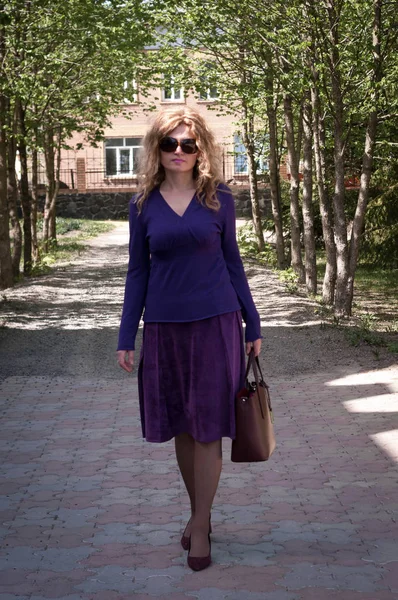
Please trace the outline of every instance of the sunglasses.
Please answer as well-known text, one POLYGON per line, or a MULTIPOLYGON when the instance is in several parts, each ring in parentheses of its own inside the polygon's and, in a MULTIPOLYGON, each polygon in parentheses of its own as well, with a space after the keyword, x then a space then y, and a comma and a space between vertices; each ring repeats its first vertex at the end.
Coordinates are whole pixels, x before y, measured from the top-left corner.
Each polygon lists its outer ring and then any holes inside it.
POLYGON ((160 150, 168 153, 175 152, 179 145, 182 151, 187 154, 193 154, 199 151, 196 145, 196 140, 188 138, 180 140, 180 141, 175 138, 167 136, 160 140, 159 145, 160 150))

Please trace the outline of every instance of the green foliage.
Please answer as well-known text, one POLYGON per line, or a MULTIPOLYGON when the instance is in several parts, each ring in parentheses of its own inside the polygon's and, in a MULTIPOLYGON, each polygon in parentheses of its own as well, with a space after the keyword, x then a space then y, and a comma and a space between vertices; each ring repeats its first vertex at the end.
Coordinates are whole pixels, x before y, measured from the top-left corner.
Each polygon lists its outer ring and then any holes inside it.
POLYGON ((385 268, 398 269, 398 184, 395 185, 371 201, 368 208, 368 217, 366 223, 362 241, 361 262, 367 264, 385 268))
POLYGON ((364 343, 370 346, 377 347, 384 347, 387 345, 385 340, 378 334, 370 331, 363 328, 350 328, 346 327, 344 330, 347 339, 351 345, 357 347, 361 344, 364 343))
MULTIPOLYGON (((152 42, 154 32, 146 26, 151 22, 151 3, 128 0, 124 2, 109 0, 89 0, 85 2, 53 0, 33 0, 29 2, 11 0, 5 4, 4 13, 6 24, 3 32, 6 59, 2 64, 4 83, 11 110, 16 102, 21 102, 26 112, 26 144, 42 148, 42 137, 45 130, 51 128, 61 132, 61 139, 65 140, 75 131, 84 131, 87 138, 93 141, 98 140, 105 126, 109 124, 109 114, 120 112, 120 104, 125 96, 124 82, 140 78, 140 87, 145 88, 148 82, 145 66, 147 59, 143 53, 144 45, 152 42)), ((11 123, 9 133, 13 131, 11 123)))
POLYGON ((258 247, 257 243, 255 239, 254 230, 252 221, 248 221, 237 229, 237 240, 240 252, 242 256, 255 256, 258 251, 258 247))
POLYGON ((397 342, 392 341, 387 343, 387 348, 391 353, 398 354, 398 342, 397 342))
POLYGON ((39 262, 32 267, 32 276, 37 276, 45 274, 51 271, 51 267, 60 262, 69 261, 78 256, 86 249, 86 246, 76 239, 64 239, 55 243, 49 243, 49 251, 45 254, 43 254, 39 262))
POLYGON ((286 288, 289 293, 293 294, 297 293, 298 289, 298 282, 299 278, 297 273, 291 268, 289 268, 278 272, 278 277, 281 282, 284 283, 286 288))
POLYGON ((366 344, 372 347, 376 356, 378 356, 377 348, 383 347, 387 347, 392 343, 374 329, 377 325, 378 317, 373 313, 366 312, 359 315, 359 324, 356 326, 344 326, 343 329, 347 339, 351 345, 356 346, 356 347, 362 344, 366 344))
POLYGON ((276 253, 274 248, 269 244, 265 244, 265 250, 260 252, 258 250, 258 246, 254 232, 254 229, 252 221, 248 221, 237 229, 237 240, 241 256, 244 257, 252 258, 260 263, 274 268, 277 264, 276 253))
MULTIPOLYGON (((84 225, 84 221, 78 219, 64 218, 60 217, 56 217, 56 229, 58 235, 63 235, 71 231, 75 231, 81 229, 84 225)), ((37 226, 39 231, 41 231, 43 224, 43 220, 41 217, 37 222, 37 226)))
POLYGON ((376 267, 372 265, 368 265, 360 264, 357 269, 355 286, 357 290, 363 294, 374 293, 377 295, 381 296, 392 304, 394 301, 396 304, 398 297, 398 269, 387 269, 376 267))
POLYGON ((81 237, 89 238, 90 237, 94 237, 97 235, 111 231, 114 227, 114 224, 109 222, 99 221, 83 220, 79 228, 82 232, 81 237))

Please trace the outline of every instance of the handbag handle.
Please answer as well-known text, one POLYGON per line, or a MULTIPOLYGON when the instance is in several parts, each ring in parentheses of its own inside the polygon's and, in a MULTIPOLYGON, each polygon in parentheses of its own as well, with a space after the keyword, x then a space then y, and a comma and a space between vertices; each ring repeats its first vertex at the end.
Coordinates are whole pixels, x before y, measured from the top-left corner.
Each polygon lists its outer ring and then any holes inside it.
MULTIPOLYGON (((261 376, 261 380, 266 385, 263 379, 261 368, 259 362, 258 357, 254 357, 254 351, 253 347, 250 351, 245 375, 245 380, 247 388, 249 388, 248 375, 251 365, 253 368, 254 376, 257 388, 256 388, 258 392, 260 382, 257 367, 260 371, 261 376)), ((260 409, 263 420, 264 416, 263 408, 261 402, 259 392, 257 395, 260 409)))
POLYGON ((255 378, 256 384, 258 387, 259 383, 259 378, 257 368, 257 366, 261 377, 260 381, 263 381, 265 384, 258 356, 254 357, 254 351, 253 347, 250 351, 248 359, 246 371, 245 376, 245 382, 249 381, 248 380, 248 376, 250 369, 251 366, 253 366, 253 370, 255 378))
MULTIPOLYGON (((261 380, 260 380, 265 387, 268 388, 267 384, 264 380, 261 370, 260 364, 257 356, 255 359, 253 362, 253 369, 257 387, 258 389, 259 381, 257 367, 258 367, 261 376, 261 380)), ((269 393, 266 396, 266 400, 267 400, 272 422, 274 421, 273 415, 271 401, 269 393)), ((262 407, 261 411, 263 415, 262 407)))

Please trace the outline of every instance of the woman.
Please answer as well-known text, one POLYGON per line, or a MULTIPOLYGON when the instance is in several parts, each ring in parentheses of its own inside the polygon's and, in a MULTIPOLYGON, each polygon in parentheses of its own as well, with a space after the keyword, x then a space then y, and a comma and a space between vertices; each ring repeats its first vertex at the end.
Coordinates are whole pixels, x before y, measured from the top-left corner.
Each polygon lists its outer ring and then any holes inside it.
POLYGON ((195 570, 201 570, 211 564, 210 533, 210 514, 222 467, 221 437, 235 437, 234 397, 244 382, 245 362, 242 316, 245 322, 246 354, 254 347, 255 357, 260 354, 261 338, 260 319, 252 299, 236 240, 234 199, 228 187, 223 183, 218 170, 218 152, 214 138, 201 115, 191 109, 184 108, 171 112, 159 112, 144 140, 141 159, 139 192, 130 203, 130 223, 129 262, 117 354, 119 365, 128 372, 133 371, 135 338, 142 312, 145 306, 143 337, 138 370, 139 397, 143 437, 152 442, 163 442, 174 438, 177 461, 190 499, 191 516, 181 540, 182 547, 189 550, 188 565, 195 570))

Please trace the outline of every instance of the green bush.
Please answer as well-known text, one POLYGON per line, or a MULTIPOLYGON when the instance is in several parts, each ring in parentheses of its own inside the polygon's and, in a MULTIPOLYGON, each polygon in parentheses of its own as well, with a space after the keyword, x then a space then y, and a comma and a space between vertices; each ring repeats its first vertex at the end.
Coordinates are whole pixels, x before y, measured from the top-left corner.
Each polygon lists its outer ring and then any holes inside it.
POLYGON ((360 256, 361 263, 372 265, 384 268, 389 268, 394 269, 398 268, 398 185, 395 185, 384 193, 371 200, 369 204, 366 217, 365 228, 362 239, 362 244, 360 256))
POLYGON ((291 267, 289 268, 278 272, 278 276, 280 281, 285 284, 287 291, 292 294, 296 293, 298 290, 298 284, 299 278, 297 273, 291 267))
POLYGON ((263 251, 259 252, 252 221, 249 221, 237 229, 237 240, 241 256, 244 257, 248 257, 256 259, 260 263, 272 267, 276 267, 277 263, 276 250, 269 244, 265 244, 265 248, 263 251))

